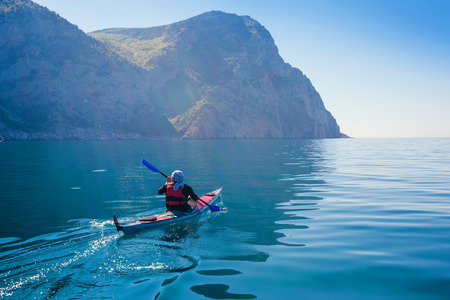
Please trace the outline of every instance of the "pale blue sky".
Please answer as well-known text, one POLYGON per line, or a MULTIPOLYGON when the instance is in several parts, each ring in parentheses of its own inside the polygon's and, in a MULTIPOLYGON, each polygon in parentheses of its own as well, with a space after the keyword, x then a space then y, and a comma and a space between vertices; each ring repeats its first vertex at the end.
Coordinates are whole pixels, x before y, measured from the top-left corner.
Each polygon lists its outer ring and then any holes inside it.
POLYGON ((444 0, 290 0, 283 1, 247 0, 126 0, 38 0, 34 2, 49 8, 86 32, 113 27, 149 27, 168 24, 186 19, 211 10, 219 10, 240 15, 248 15, 258 21, 270 31, 284 61, 303 71, 321 95, 326 107, 337 120, 342 132, 354 137, 450 137, 450 1, 444 0))

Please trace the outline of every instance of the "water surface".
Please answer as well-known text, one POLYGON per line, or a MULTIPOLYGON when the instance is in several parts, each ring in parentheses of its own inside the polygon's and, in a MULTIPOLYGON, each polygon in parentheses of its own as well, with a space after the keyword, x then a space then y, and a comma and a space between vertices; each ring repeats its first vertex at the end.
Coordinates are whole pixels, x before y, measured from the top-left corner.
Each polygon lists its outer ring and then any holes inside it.
POLYGON ((15 299, 117 298, 126 299, 309 299, 446 299, 450 293, 450 139, 339 139, 335 140, 226 140, 204 141, 86 141, 64 142, 0 142, 0 297, 15 299), (111 217, 115 213, 122 223, 163 210, 164 200, 156 192, 165 179, 139 164, 143 157, 167 174, 178 168, 184 171, 187 181, 199 195, 223 185, 223 195, 219 203, 227 212, 213 214, 209 212, 192 220, 159 228, 128 237, 116 232, 111 217))

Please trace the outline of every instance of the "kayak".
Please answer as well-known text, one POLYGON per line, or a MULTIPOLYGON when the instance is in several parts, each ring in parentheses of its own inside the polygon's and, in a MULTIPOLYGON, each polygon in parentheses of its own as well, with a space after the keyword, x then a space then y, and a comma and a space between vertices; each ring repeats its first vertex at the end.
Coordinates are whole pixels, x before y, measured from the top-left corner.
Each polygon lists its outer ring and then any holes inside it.
POLYGON ((215 190, 200 197, 200 199, 197 203, 197 207, 191 212, 168 211, 152 216, 148 216, 141 218, 137 221, 124 225, 120 225, 115 215, 114 216, 114 223, 116 227, 117 231, 122 231, 126 235, 132 234, 151 228, 171 223, 180 221, 191 218, 200 214, 206 209, 208 209, 208 205, 212 205, 220 196, 223 187, 215 190))

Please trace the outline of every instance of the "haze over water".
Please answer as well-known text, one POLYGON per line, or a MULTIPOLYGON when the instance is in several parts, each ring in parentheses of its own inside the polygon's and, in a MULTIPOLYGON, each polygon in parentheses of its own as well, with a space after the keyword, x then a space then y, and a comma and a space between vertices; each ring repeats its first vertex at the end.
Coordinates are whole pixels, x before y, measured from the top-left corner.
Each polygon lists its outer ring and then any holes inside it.
POLYGON ((165 141, 0 142, 0 297, 15 299, 79 298, 160 299, 283 299, 446 299, 450 292, 450 139, 338 139, 334 140, 231 140, 165 141), (139 164, 143 157, 167 174, 179 168, 199 195, 223 185, 223 195, 218 205, 226 208, 226 212, 215 214, 209 212, 196 219, 151 230, 129 237, 115 231, 111 215, 116 214, 122 223, 164 210, 164 199, 157 195, 157 188, 164 183, 164 178, 139 164))

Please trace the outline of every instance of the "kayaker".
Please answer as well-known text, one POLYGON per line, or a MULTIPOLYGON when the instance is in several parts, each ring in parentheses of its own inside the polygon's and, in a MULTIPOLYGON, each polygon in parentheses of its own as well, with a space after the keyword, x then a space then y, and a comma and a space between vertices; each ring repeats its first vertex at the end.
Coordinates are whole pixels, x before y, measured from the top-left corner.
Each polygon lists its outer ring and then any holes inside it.
POLYGON ((172 173, 172 176, 167 177, 166 183, 158 190, 158 194, 166 194, 166 206, 167 210, 172 211, 190 212, 197 208, 196 202, 199 198, 192 188, 192 187, 184 183, 184 176, 181 170, 177 170, 172 173))

